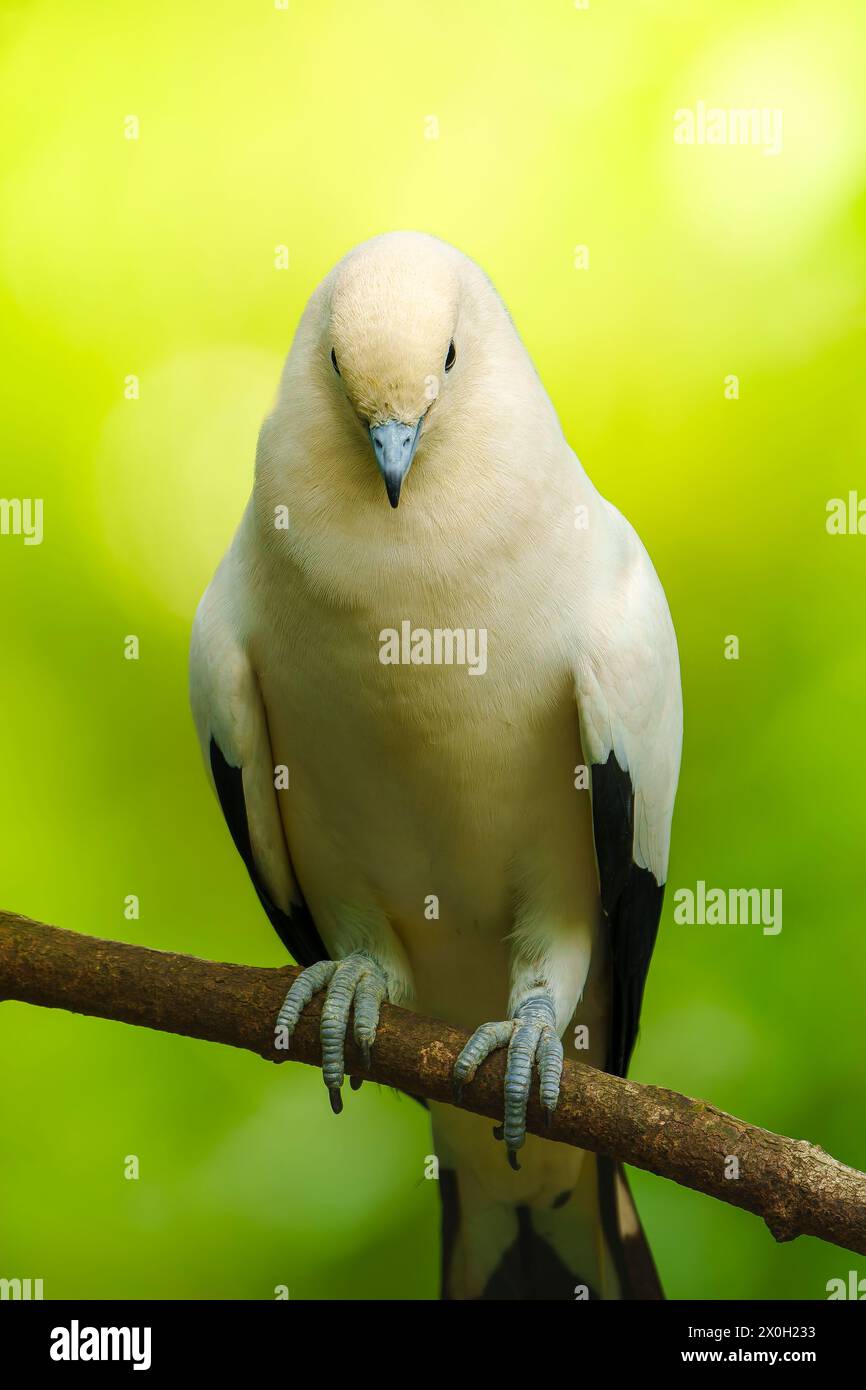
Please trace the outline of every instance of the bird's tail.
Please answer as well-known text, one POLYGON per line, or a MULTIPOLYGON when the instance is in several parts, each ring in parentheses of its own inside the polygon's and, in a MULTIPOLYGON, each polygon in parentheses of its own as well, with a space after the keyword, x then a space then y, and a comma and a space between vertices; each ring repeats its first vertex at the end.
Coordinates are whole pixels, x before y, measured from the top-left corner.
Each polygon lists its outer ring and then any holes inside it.
POLYGON ((621 1166, 613 1161, 529 1136, 520 1154, 521 1172, 515 1175, 507 1165, 502 1147, 493 1142, 490 1124, 464 1113, 462 1133, 435 1140, 441 1163, 439 1175, 442 1210, 442 1297, 448 1299, 520 1300, 659 1299, 665 1297, 621 1166), (481 1128, 485 1149, 465 1143, 471 1129, 481 1128), (491 1168, 491 1156, 499 1162, 491 1168))

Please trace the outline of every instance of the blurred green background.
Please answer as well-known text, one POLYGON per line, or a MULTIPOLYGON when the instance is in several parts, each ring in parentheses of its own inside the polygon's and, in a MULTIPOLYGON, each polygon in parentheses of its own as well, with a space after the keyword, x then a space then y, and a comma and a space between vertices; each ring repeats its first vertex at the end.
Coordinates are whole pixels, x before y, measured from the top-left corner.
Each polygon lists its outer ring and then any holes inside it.
MULTIPOLYGON (((420 227, 454 242, 484 265, 507 302, 585 467, 640 530, 667 589, 682 652, 687 728, 669 884, 783 888, 784 928, 674 926, 669 894, 632 1075, 698 1096, 866 1168, 864 1029, 865 537, 827 535, 826 501, 863 489, 866 33, 856 1, 735 0, 712 8, 664 0, 439 3, 245 0, 61 7, 46 1, 3 6, 0 93, 3 127, 0 311, 4 328, 2 496, 44 498, 44 544, 0 535, 3 791, 0 806, 1 906, 70 928, 228 960, 277 965, 283 952, 258 906, 206 782, 186 705, 186 653, 192 613, 249 495, 256 434, 306 296, 350 245, 387 228, 420 227), (698 104, 783 109, 784 149, 675 144, 674 112, 698 104), (139 635, 140 661, 123 660, 125 635, 139 635), (740 637, 740 661, 723 659, 726 635, 740 637), (140 920, 125 919, 124 898, 140 895, 140 920), (727 376, 739 377, 739 399, 725 398, 727 376)), ((427 1120, 414 1104, 366 1086, 334 1120, 317 1073, 131 1028, 6 1003, 0 1010, 0 1276, 42 1277, 49 1297, 269 1298, 284 1283, 293 1298, 436 1296, 437 1184, 424 1179, 427 1120), (123 1178, 128 1154, 140 1158, 140 1180, 123 1178)), ((757 1219, 641 1173, 635 1191, 670 1297, 818 1298, 857 1258, 813 1240, 778 1248, 757 1219)))

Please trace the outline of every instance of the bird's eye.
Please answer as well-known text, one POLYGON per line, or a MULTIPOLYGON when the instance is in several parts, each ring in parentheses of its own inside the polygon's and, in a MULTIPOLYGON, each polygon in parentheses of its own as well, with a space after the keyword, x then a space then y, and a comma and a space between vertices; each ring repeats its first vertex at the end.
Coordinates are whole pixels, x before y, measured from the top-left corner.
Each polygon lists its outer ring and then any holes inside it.
POLYGON ((449 345, 445 361, 444 368, 446 372, 450 371, 453 366, 456 359, 456 352, 454 343, 452 339, 449 345))
POLYGON ((336 357, 335 349, 332 347, 330 356, 331 360, 335 373, 339 376, 341 376, 336 357))

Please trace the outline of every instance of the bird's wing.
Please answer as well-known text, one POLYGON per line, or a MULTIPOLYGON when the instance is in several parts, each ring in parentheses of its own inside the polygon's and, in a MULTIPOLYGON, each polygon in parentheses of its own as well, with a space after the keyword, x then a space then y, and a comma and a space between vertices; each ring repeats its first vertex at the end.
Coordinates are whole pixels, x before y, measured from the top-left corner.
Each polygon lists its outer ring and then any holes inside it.
POLYGON ((643 546, 624 518, 608 507, 622 558, 602 597, 590 606, 589 631, 575 674, 583 752, 590 769, 593 825, 602 906, 610 931, 613 994, 607 1070, 625 1076, 636 1038, 645 983, 658 928, 667 873, 671 821, 679 769, 682 733, 682 704, 676 639, 664 592, 643 546))
POLYGON ((258 680, 240 637, 233 617, 234 557, 230 551, 199 605, 193 629, 190 657, 190 694, 194 718, 205 761, 232 838, 269 919, 294 959, 305 967, 328 956, 296 880, 284 834, 275 787, 275 772, 266 715, 258 680))

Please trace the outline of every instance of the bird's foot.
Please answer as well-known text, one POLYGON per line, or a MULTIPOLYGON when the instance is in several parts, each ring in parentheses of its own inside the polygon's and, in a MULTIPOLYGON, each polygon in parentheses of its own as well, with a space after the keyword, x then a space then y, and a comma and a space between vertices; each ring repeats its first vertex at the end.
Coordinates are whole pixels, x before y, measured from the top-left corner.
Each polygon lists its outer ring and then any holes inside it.
POLYGON ((536 990, 519 1003, 511 1020, 485 1024, 478 1028, 461 1052, 455 1064, 453 1076, 456 1101, 460 1101, 464 1086, 471 1082, 480 1064, 495 1050, 508 1047, 504 1092, 505 1102, 503 1127, 494 1131, 497 1138, 504 1138, 510 1165, 518 1171, 517 1152, 524 1144, 526 1135, 526 1115, 534 1061, 537 1066, 541 1101, 548 1123, 558 1102, 563 1061, 563 1047, 556 1029, 555 1007, 548 990, 536 990))
POLYGON ((379 1020, 380 1004, 387 998, 388 986, 384 971, 371 955, 359 950, 338 961, 322 961, 302 971, 291 987, 279 1012, 275 1026, 281 1046, 288 1048, 295 1028, 303 1010, 315 994, 328 987, 321 1015, 320 1030, 324 1082, 329 1092, 332 1109, 338 1115, 342 1109, 341 1089, 344 1078, 344 1048, 350 1012, 354 1004, 354 1037, 368 1067, 379 1020))

